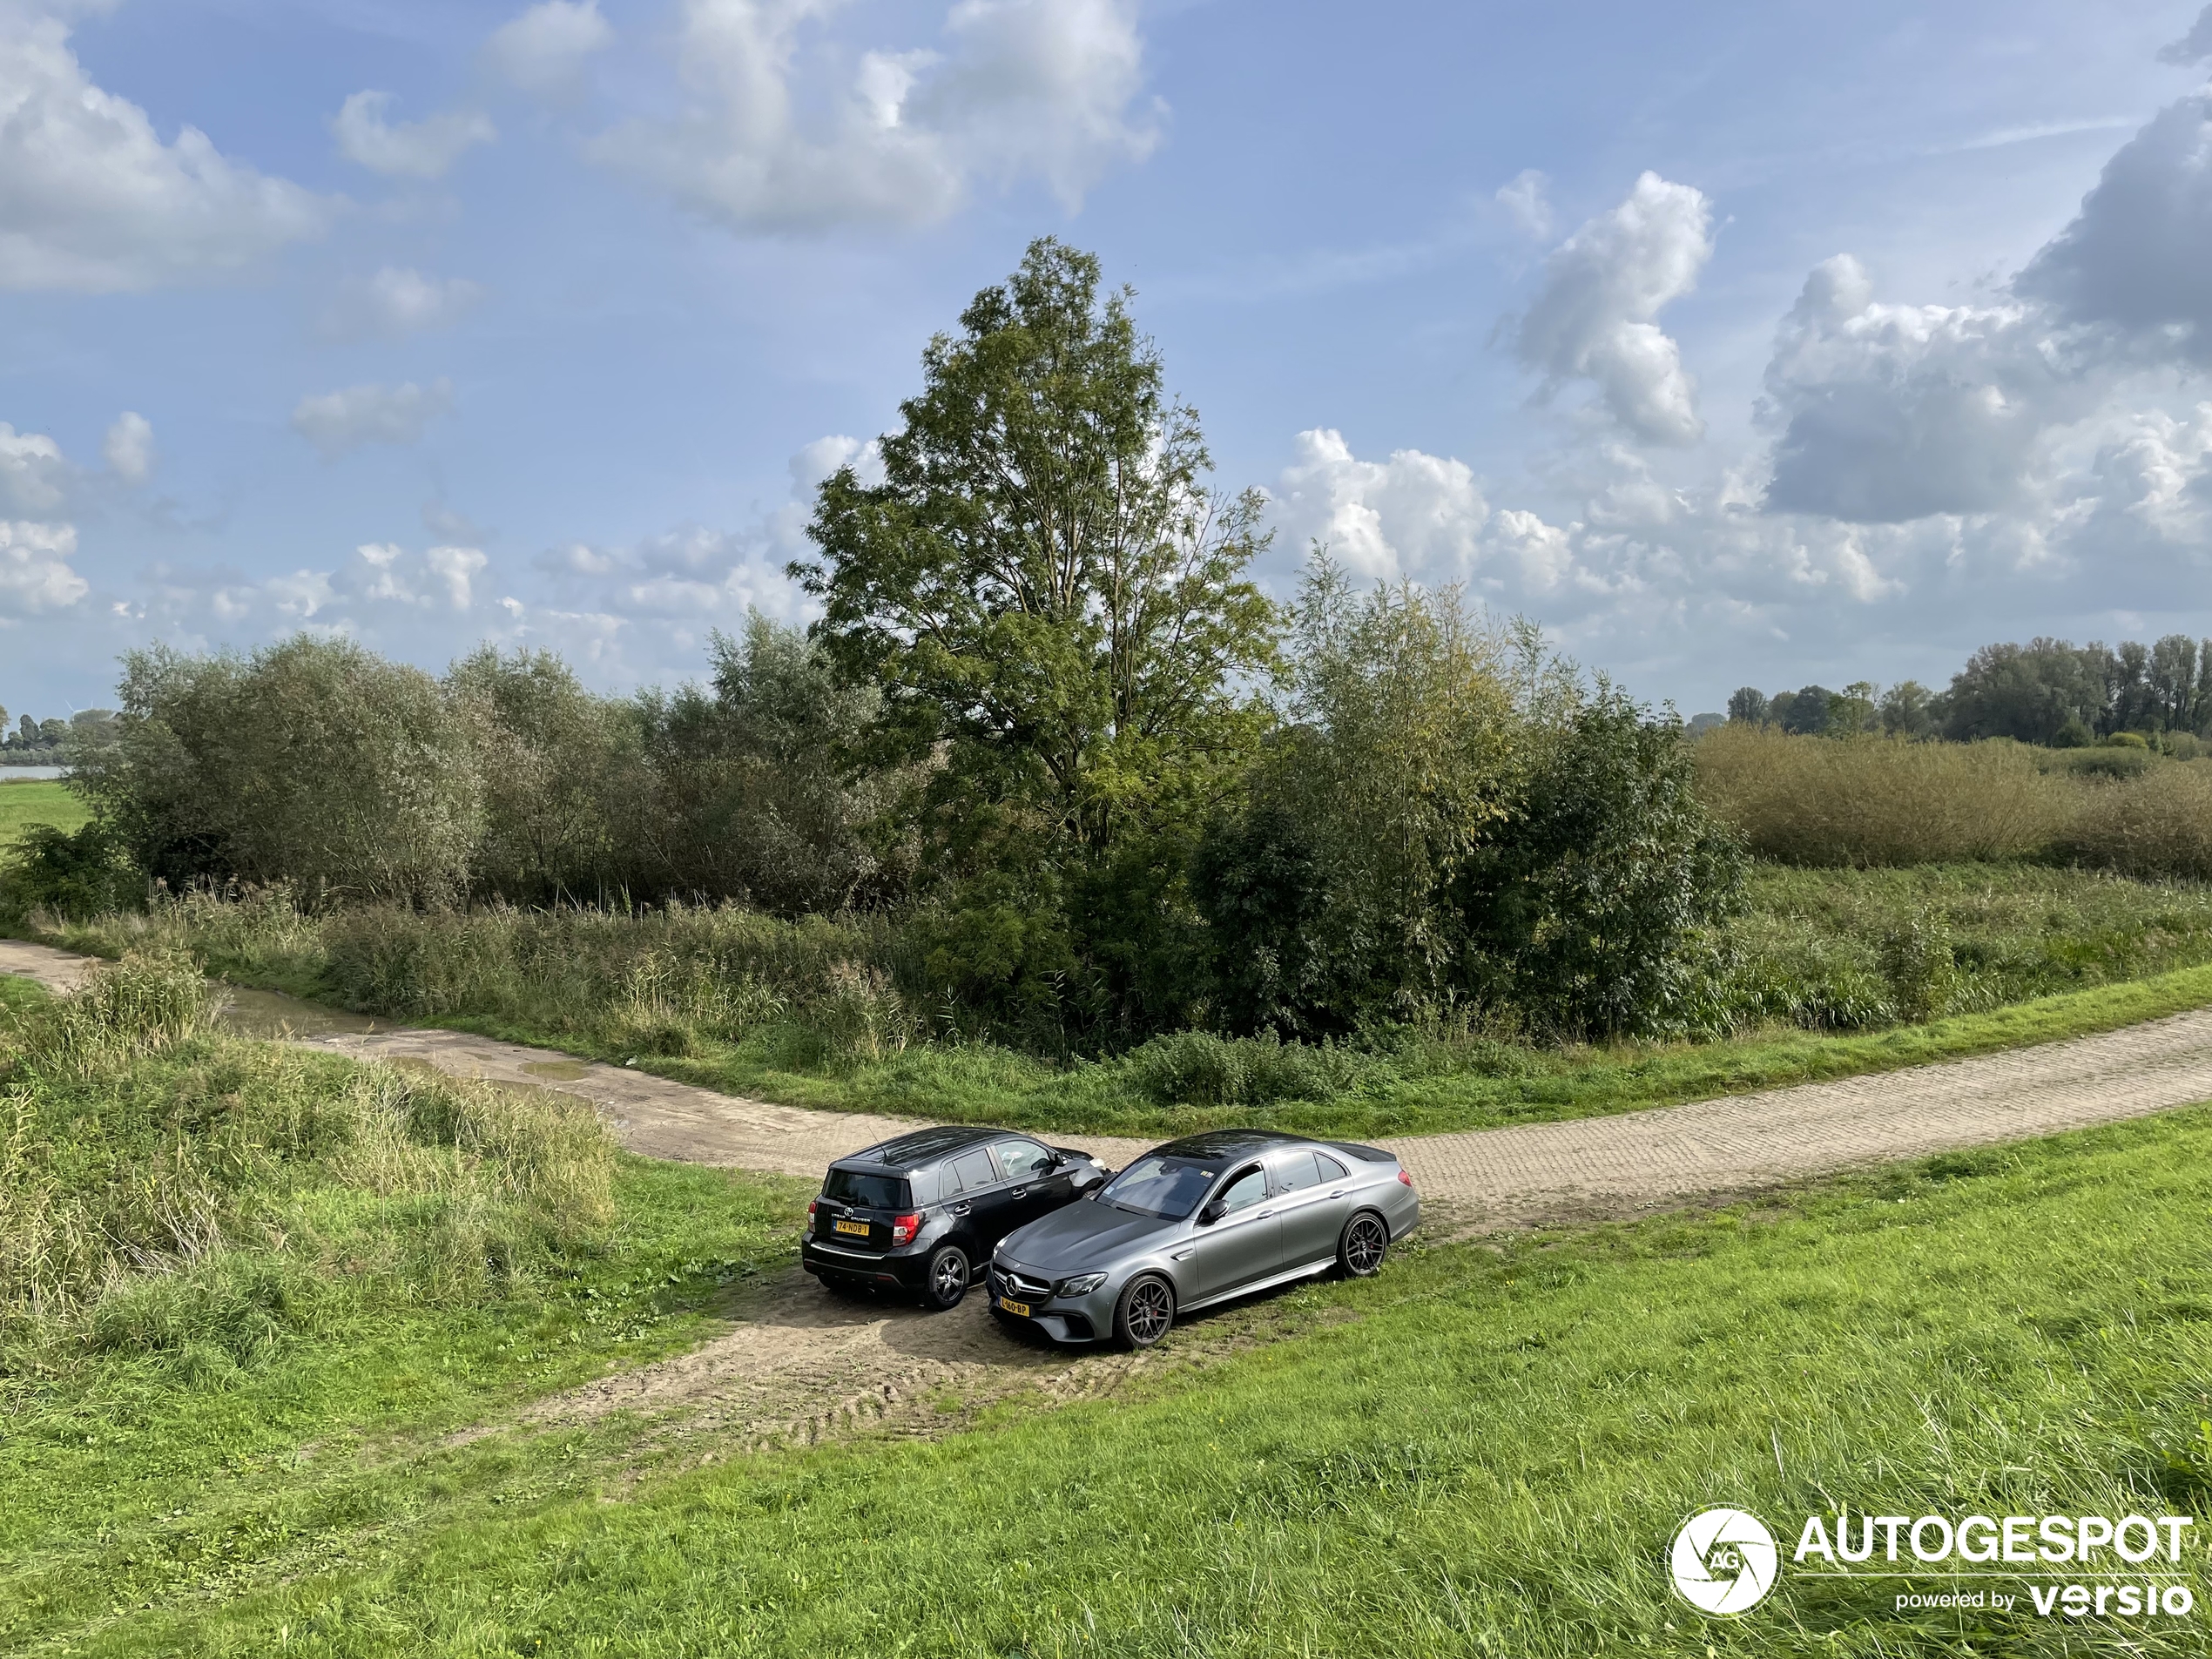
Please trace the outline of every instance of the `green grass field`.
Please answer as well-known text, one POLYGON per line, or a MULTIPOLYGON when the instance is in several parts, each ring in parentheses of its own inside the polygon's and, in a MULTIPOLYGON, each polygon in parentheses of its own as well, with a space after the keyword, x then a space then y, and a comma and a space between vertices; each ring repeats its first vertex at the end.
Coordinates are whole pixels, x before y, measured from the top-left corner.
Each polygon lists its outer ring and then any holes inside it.
POLYGON ((44 822, 71 832, 90 819, 87 806, 58 780, 8 779, 4 770, 0 770, 0 850, 12 845, 26 825, 44 822))
MULTIPOLYGON (((2194 1514, 2201 1524, 2187 1570, 2203 1608, 2202 1526, 2211 1487, 2212 1114, 2201 1109, 2020 1148, 1944 1158, 1758 1205, 1575 1236, 1402 1252, 1377 1282, 1312 1286, 1264 1305, 1254 1327, 1276 1339, 1205 1368, 1056 1411, 1016 1399, 973 1429, 925 1442, 873 1440, 702 1462, 696 1436, 681 1459, 637 1440, 634 1425, 439 1443, 473 1401, 436 1375, 439 1352, 496 1352, 496 1326, 364 1330, 208 1393, 91 1374, 10 1412, 3 1453, 15 1514, 0 1580, 0 1637, 12 1650, 106 1655, 2199 1655, 2202 1621, 2041 1620, 2027 1612, 1895 1614, 1893 1589, 1792 1578, 1742 1621, 1706 1620, 1672 1599, 1659 1562, 1682 1516, 1712 1503, 1742 1504, 1778 1525, 1840 1503, 1877 1513, 2194 1514), (433 1383, 420 1401, 393 1385, 409 1374, 433 1383)), ((542 1362, 483 1380, 479 1409, 574 1372, 542 1362)), ((733 1184, 687 1195, 697 1207, 735 1202, 733 1184)), ((633 1211, 641 1239, 674 1210, 633 1211)))

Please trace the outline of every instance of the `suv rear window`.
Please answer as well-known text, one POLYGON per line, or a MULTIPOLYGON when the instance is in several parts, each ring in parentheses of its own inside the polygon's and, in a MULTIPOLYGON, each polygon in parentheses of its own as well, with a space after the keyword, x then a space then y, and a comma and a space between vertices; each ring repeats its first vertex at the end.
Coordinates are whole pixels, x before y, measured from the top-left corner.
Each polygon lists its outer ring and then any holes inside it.
POLYGON ((826 1197, 867 1208, 903 1211, 910 1206, 910 1190, 907 1181, 900 1177, 862 1173, 833 1167, 829 1170, 823 1191, 826 1197))

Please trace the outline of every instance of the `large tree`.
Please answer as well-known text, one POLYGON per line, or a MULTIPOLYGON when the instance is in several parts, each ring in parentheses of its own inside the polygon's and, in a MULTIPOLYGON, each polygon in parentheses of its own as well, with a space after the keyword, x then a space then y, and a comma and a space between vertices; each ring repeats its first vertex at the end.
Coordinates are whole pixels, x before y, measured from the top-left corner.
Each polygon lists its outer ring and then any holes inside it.
POLYGON ((823 484, 810 533, 821 555, 791 571, 825 606, 815 633, 848 675, 882 688, 888 731, 915 755, 950 740, 940 787, 968 805, 1014 808, 1065 853, 1109 853, 1130 828, 1207 789, 1249 745, 1260 720, 1251 681, 1272 662, 1276 623, 1272 605, 1244 573, 1265 544, 1258 491, 1224 496, 1208 488, 1210 462, 1196 414, 1166 393, 1160 356, 1131 320, 1128 290, 1103 294, 1097 259, 1046 238, 1031 245, 1017 273, 974 297, 956 334, 934 337, 923 354, 924 389, 901 406, 902 428, 882 441, 880 482, 846 467, 823 484))

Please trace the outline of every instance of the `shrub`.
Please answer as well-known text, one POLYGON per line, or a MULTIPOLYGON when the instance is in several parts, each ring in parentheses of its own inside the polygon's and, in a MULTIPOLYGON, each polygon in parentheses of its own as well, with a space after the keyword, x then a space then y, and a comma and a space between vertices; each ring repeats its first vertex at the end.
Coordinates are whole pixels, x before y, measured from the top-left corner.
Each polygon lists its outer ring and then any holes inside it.
POLYGON ((2057 839, 2057 851, 2079 863, 2141 879, 2168 877, 2212 880, 2212 765, 2199 762, 2171 762, 2153 767, 2134 780, 2111 784, 2092 790, 2073 819, 2057 839))
POLYGON ((2044 774, 2031 751, 2010 743, 1919 743, 1893 738, 1811 739, 1763 728, 1733 725, 1710 734, 1696 745, 1697 785, 1702 799, 1759 855, 1800 865, 1865 867, 2026 857, 2041 853, 2067 822, 2079 798, 2067 779, 2044 774))
POLYGON ((92 821, 71 833, 44 824, 29 825, 20 835, 12 861, 0 870, 0 909, 19 916, 38 909, 73 919, 134 910, 146 903, 147 881, 116 835, 103 825, 92 821))

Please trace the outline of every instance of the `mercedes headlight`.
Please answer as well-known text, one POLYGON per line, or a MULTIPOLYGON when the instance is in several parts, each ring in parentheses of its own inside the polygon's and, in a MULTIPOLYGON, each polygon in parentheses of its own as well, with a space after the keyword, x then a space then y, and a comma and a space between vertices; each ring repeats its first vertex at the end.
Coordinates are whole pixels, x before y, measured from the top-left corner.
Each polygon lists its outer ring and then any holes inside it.
POLYGON ((1105 1281, 1107 1274, 1102 1271, 1076 1277, 1061 1281, 1055 1288, 1055 1295, 1067 1298, 1084 1296, 1095 1291, 1105 1281))

